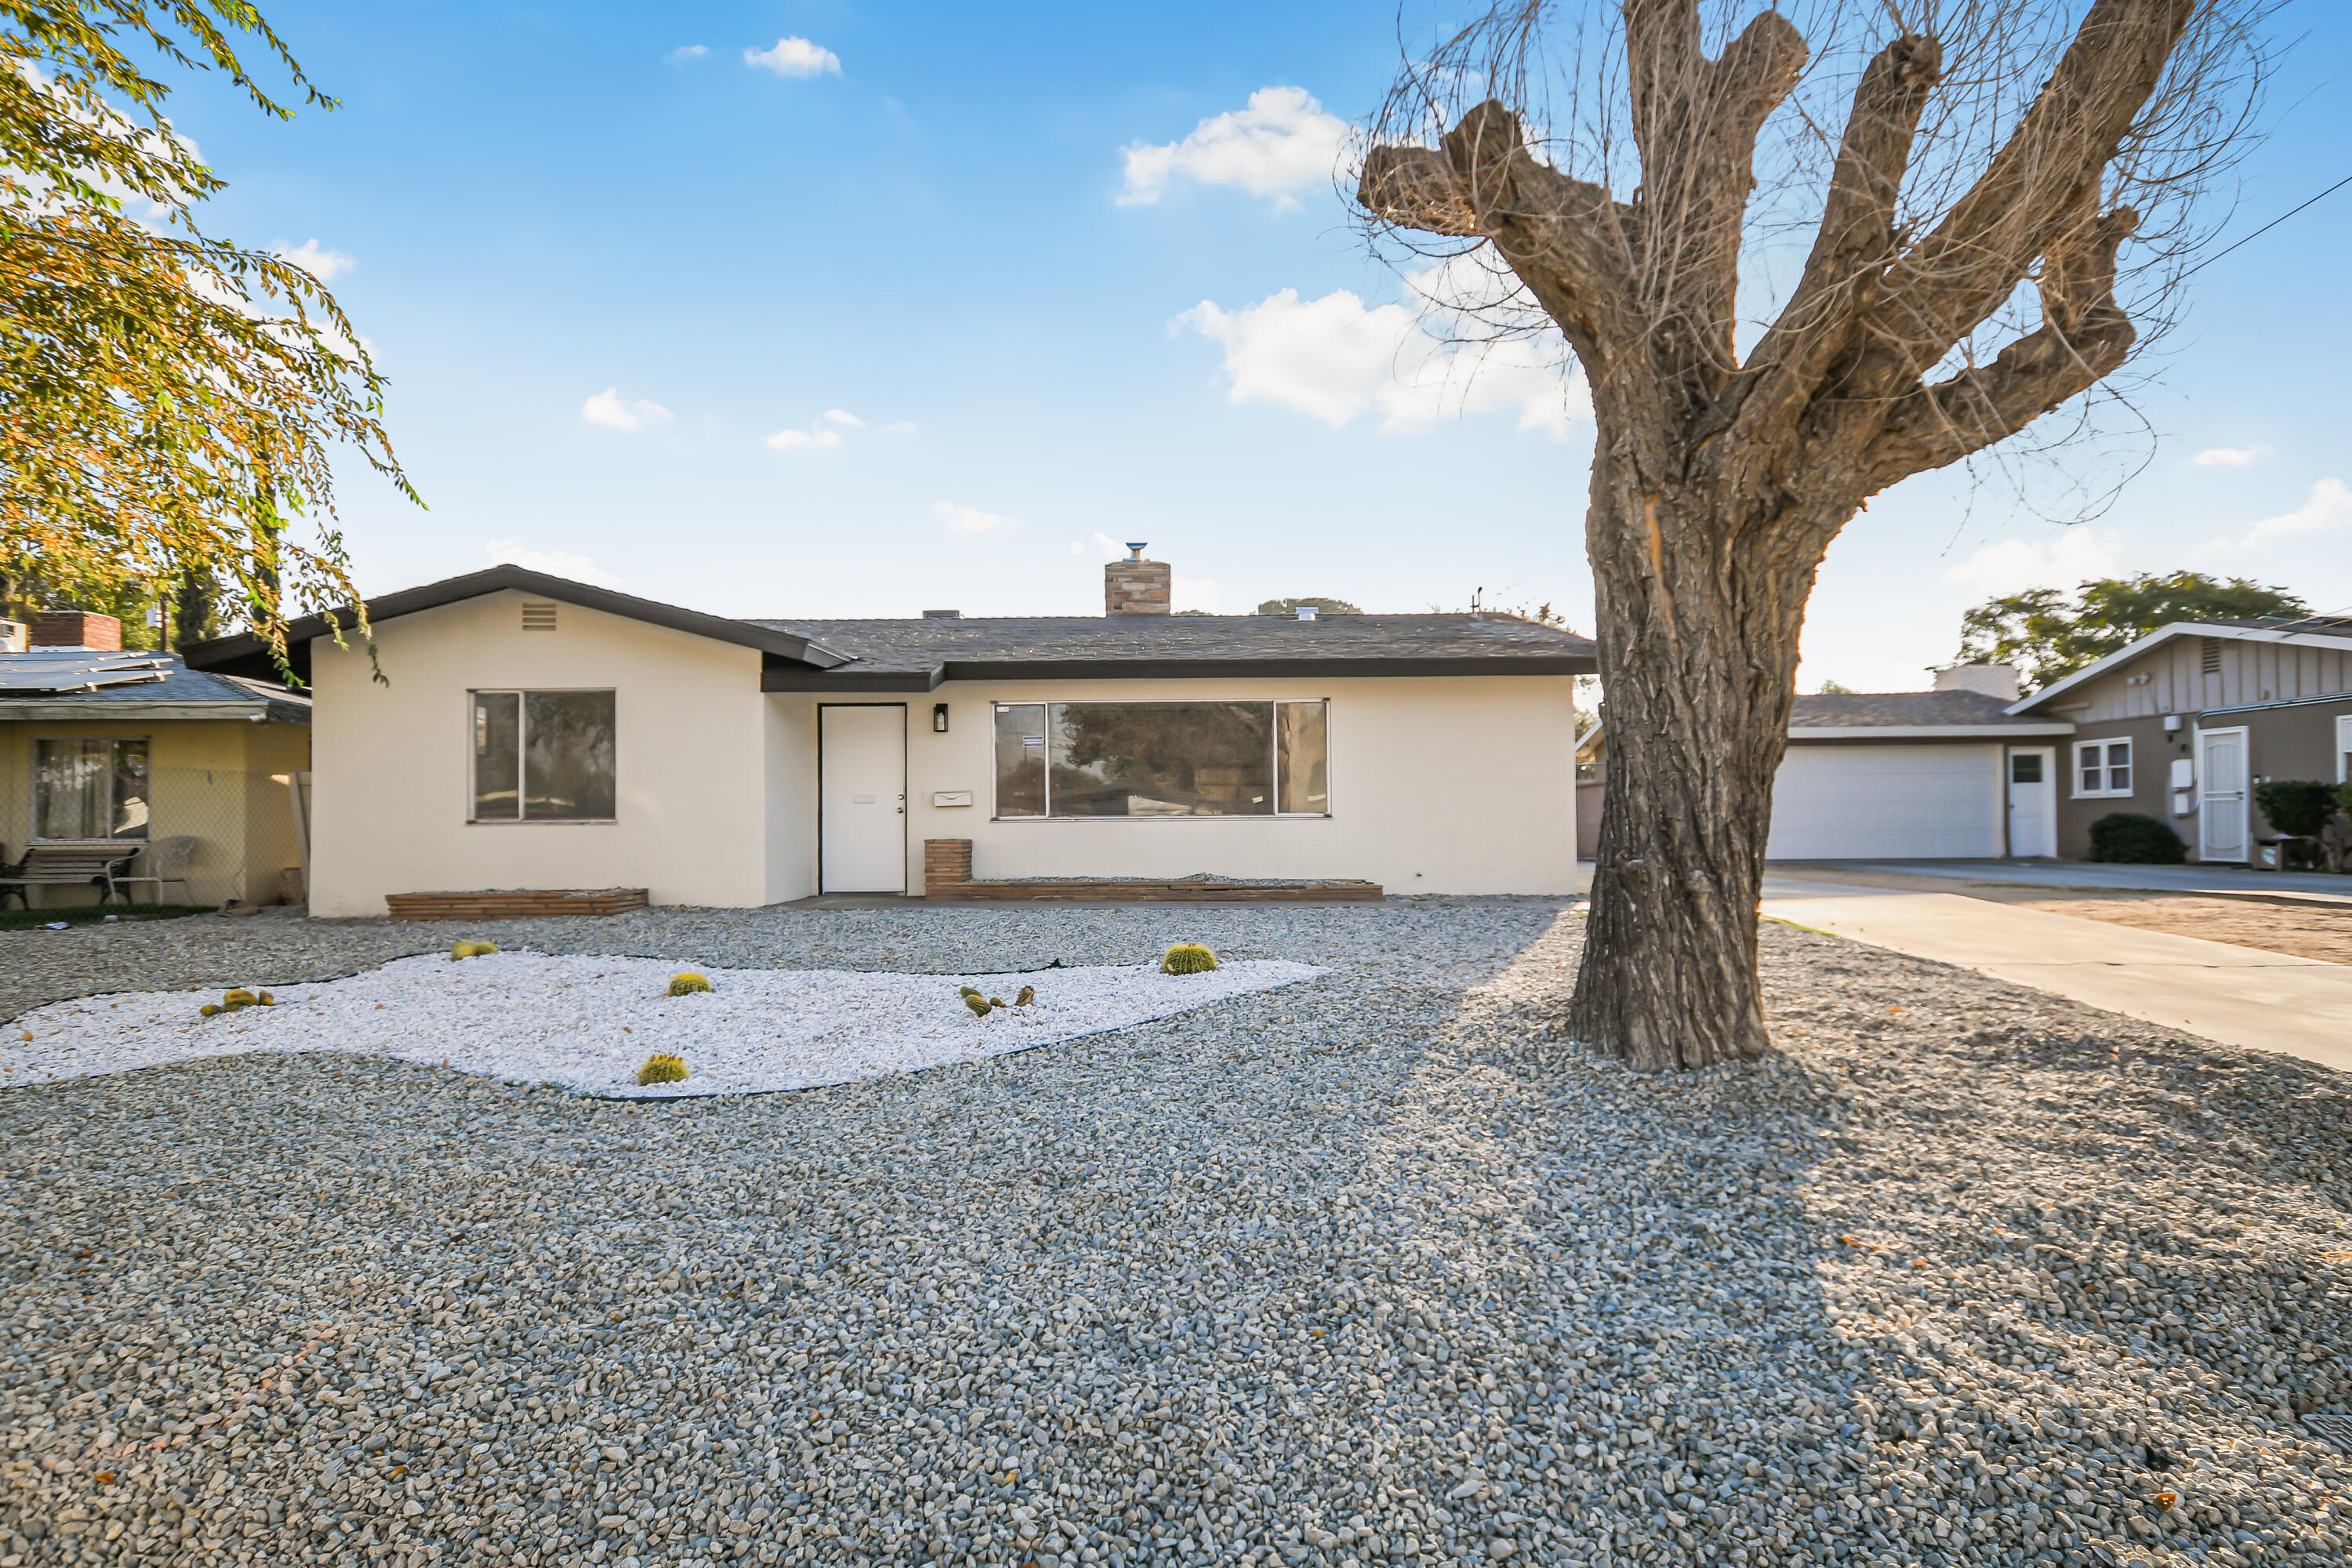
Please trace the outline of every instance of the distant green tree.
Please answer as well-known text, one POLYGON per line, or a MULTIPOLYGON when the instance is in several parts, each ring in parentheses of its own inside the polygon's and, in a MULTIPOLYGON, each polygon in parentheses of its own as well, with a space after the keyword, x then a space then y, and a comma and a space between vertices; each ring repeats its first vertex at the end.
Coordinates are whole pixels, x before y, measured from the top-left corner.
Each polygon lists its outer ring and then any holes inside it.
POLYGON ((2272 616, 2295 618, 2310 615, 2307 604, 2282 588, 2263 586, 2243 578, 2217 579, 2198 572, 2084 581, 2071 597, 2060 589, 2040 589, 1993 599, 1965 613, 1958 663, 2011 663, 2020 666, 2028 688, 2042 688, 2113 653, 2168 622, 2272 616))
POLYGON ((1360 615, 1363 613, 1359 607, 1346 601, 1329 597, 1311 596, 1272 599, 1260 603, 1255 613, 1262 616, 1294 616, 1300 607, 1313 607, 1322 616, 1360 615))
POLYGON ((1818 695, 1847 695, 1853 694, 1854 689, 1832 679, 1823 680, 1818 689, 1818 695))

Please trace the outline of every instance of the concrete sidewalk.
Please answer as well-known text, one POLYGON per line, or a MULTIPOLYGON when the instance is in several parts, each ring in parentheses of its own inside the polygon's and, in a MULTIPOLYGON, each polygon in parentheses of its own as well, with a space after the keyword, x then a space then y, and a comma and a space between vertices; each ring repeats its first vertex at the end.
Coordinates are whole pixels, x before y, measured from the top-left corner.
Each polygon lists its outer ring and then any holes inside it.
POLYGON ((2352 1073, 2352 967, 1953 895, 1895 891, 1777 875, 1768 878, 1761 912, 1769 917, 1916 956, 1942 962, 2219 1041, 2285 1053, 2352 1073))

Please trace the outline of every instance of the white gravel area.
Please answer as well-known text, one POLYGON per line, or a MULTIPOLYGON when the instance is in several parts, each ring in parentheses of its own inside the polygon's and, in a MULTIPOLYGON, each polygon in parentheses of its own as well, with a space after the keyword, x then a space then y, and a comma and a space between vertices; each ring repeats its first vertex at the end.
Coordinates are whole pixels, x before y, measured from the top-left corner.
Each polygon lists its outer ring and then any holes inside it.
MULTIPOLYGON (((1761 933, 1776 1056, 1688 1077, 1640 1078, 1558 1036, 1582 922, 1543 900, 1297 909, 674 912, 640 924, 578 922, 569 942, 735 966, 922 970, 1139 964, 1176 939, 1327 973, 1043 1050, 793 1094, 660 1104, 606 1100, 349 1054, 212 1058, 0 1093, 0 1563, 334 1563, 339 1568, 717 1568, 752 1563, 1680 1568, 2269 1568, 2352 1560, 2352 1080, 2307 1063, 2209 1044, 1959 971, 1778 926, 1761 933)), ((193 929, 57 945, 55 968, 0 974, 0 995, 132 976, 137 989, 341 973, 416 934, 357 925, 237 937, 193 929)))
POLYGON ((948 976, 827 970, 692 970, 711 981, 710 993, 667 996, 677 963, 656 960, 504 952, 467 959, 412 956, 345 979, 278 988, 273 1003, 202 1017, 200 1005, 221 1001, 218 992, 146 992, 55 1004, 18 1016, 0 1043, 0 1088, 249 1053, 352 1052, 617 1098, 663 1099, 809 1089, 1001 1056, 1150 1021, 1250 993, 1314 978, 1322 970, 1283 961, 1236 961, 1202 974, 1171 976, 1151 966, 1084 966, 1022 973, 948 976), (690 1068, 686 1080, 638 1087, 636 1072, 656 1052, 681 1057, 690 1068), (966 984, 1008 1005, 981 1018, 960 994, 966 984), (1030 1005, 1015 1005, 1024 986, 1036 993, 1030 1005))

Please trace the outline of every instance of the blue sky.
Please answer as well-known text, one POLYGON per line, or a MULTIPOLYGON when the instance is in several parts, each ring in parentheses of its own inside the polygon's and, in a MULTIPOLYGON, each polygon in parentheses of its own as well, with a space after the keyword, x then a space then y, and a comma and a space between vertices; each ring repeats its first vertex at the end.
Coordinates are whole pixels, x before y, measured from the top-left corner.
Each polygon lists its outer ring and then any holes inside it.
MULTIPOLYGON (((1397 58, 1394 7, 1382 4, 1087 5, 275 4, 267 13, 341 110, 270 123, 215 84, 183 89, 173 115, 232 185, 205 216, 212 232, 316 256, 393 380, 388 423, 429 511, 354 470, 342 506, 364 588, 381 592, 514 558, 721 614, 1086 614, 1098 611, 1103 541, 1144 540, 1177 570, 1180 605, 1236 612, 1278 594, 1333 594, 1375 610, 1550 602, 1591 623, 1580 535, 1591 429, 1541 355, 1523 353, 1468 377, 1412 324, 1410 285, 1366 254, 1317 159, 1334 126, 1373 107, 1397 58)), ((2139 405, 2158 430, 2153 459, 2101 521, 2061 529, 2005 484, 1927 475, 1876 500, 1832 551, 1812 605, 1802 680, 1901 690, 1953 652, 1960 611, 1990 593, 2118 570, 2200 568, 2288 584, 2325 609, 2352 608, 2352 471, 2339 368, 2352 324, 2340 260, 2352 236, 2351 189, 2207 268, 2139 405)), ((2235 235, 2352 173, 2343 100, 2352 16, 2306 5, 2266 115, 2273 137, 2244 166, 2235 235)))

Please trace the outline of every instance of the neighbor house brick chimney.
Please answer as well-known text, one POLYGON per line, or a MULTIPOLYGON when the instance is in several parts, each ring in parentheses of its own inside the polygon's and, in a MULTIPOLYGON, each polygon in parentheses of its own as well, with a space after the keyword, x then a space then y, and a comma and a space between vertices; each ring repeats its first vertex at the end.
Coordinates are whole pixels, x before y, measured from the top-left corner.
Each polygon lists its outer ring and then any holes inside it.
POLYGON ((122 648, 121 622, 114 616, 79 611, 41 611, 35 614, 29 643, 34 647, 79 647, 98 651, 119 651, 122 648))
POLYGON ((1109 563, 1105 569, 1106 615, 1169 615, 1171 611, 1171 568, 1166 563, 1143 559, 1144 542, 1129 542, 1129 557, 1109 563))

